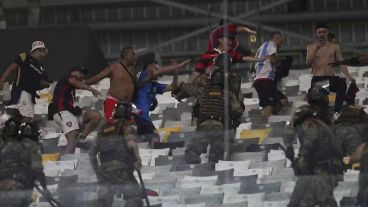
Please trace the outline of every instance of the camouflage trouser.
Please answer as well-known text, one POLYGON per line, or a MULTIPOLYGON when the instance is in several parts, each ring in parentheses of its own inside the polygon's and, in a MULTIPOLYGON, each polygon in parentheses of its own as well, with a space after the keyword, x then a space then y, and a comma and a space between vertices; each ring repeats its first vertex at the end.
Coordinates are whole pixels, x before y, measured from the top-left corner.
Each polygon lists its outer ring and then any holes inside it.
POLYGON ((322 174, 306 175, 300 175, 297 179, 294 189, 289 202, 288 207, 312 207, 316 206, 325 207, 338 207, 335 198, 334 200, 333 192, 334 188, 337 184, 338 176, 330 175, 326 173, 320 173, 322 174))
POLYGON ((118 170, 114 171, 105 171, 99 174, 99 185, 98 196, 99 206, 104 207, 111 207, 113 203, 113 199, 115 195, 123 194, 123 197, 126 202, 125 207, 143 207, 142 196, 142 191, 133 174, 133 171, 129 172, 126 170, 118 170))
POLYGON ((358 202, 359 206, 366 207, 368 207, 368 147, 365 147, 362 158, 360 162, 360 166, 359 183, 359 187, 358 202))
POLYGON ((24 186, 20 183, 13 180, 2 180, 4 181, 0 181, 0 206, 3 207, 28 207, 29 205, 32 201, 31 197, 32 195, 32 190, 25 190, 24 186))
POLYGON ((200 124, 197 128, 197 133, 188 144, 185 151, 185 159, 188 164, 200 164, 201 160, 199 155, 207 152, 207 147, 210 143, 209 161, 216 163, 223 158, 224 152, 224 128, 222 123, 218 121, 212 120, 207 120, 200 124))

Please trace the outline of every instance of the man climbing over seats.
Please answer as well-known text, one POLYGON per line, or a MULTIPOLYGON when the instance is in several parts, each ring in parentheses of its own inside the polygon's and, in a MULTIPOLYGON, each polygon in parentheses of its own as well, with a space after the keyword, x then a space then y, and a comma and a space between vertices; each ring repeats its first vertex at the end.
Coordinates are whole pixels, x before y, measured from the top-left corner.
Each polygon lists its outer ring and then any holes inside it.
POLYGON ((99 91, 82 82, 83 79, 88 71, 84 66, 76 66, 70 69, 68 74, 62 77, 55 86, 53 98, 51 105, 50 117, 58 123, 66 137, 67 141, 66 152, 70 154, 74 153, 76 147, 84 148, 83 143, 90 132, 92 132, 98 125, 101 119, 101 116, 99 112, 90 110, 83 113, 81 108, 78 106, 74 106, 75 92, 76 89, 89 90, 96 97, 101 95, 99 91), (80 127, 84 127, 84 129, 79 131, 80 127))
POLYGON ((279 68, 278 65, 282 65, 286 60, 290 68, 292 60, 288 60, 289 56, 277 56, 277 50, 283 46, 285 37, 281 32, 275 30, 271 35, 269 40, 263 43, 261 47, 257 51, 256 57, 260 58, 265 56, 268 57, 266 60, 256 63, 255 67, 256 73, 253 84, 257 92, 259 100, 259 104, 263 109, 263 116, 266 118, 273 114, 277 114, 281 109, 284 106, 288 103, 288 99, 282 92, 277 89, 277 82, 282 80, 280 79, 288 75, 288 71, 283 71, 286 69, 283 67, 279 68))
POLYGON ((232 92, 233 87, 231 86, 234 76, 230 76, 228 72, 225 71, 224 67, 230 68, 231 64, 231 58, 228 53, 223 53, 216 58, 216 66, 212 72, 204 74, 194 82, 184 84, 176 97, 179 101, 183 98, 194 96, 197 98, 200 110, 199 111, 197 130, 197 134, 188 144, 185 151, 185 158, 187 163, 192 164, 198 164, 202 161, 199 156, 207 151, 207 145, 210 144, 209 161, 213 164, 224 158, 224 131, 227 130, 235 129, 239 126, 241 117, 244 109, 242 108, 240 103, 233 91, 232 92), (229 123, 229 129, 224 128, 229 123), (225 76, 227 82, 225 82, 225 76))
POLYGON ((237 50, 239 46, 239 42, 236 38, 236 35, 240 33, 248 33, 252 35, 256 35, 257 33, 256 31, 252 30, 245 26, 237 25, 227 19, 221 19, 219 22, 219 26, 212 31, 211 31, 208 42, 208 51, 210 51, 217 47, 219 43, 218 38, 218 37, 223 35, 224 31, 228 33, 228 36, 232 43, 231 44, 231 49, 233 50, 237 50))
POLYGON ((297 180, 288 207, 313 206, 331 206, 336 207, 337 203, 333 196, 333 191, 341 177, 343 173, 342 153, 339 144, 335 139, 335 135, 332 129, 333 119, 332 112, 329 108, 328 99, 328 91, 320 86, 315 86, 310 88, 307 95, 308 104, 298 108, 292 118, 284 133, 284 143, 286 147, 286 156, 292 163, 297 180), (298 155, 295 159, 294 154, 293 144, 297 136, 301 144, 298 155))
POLYGON ((139 170, 141 167, 141 161, 136 138, 132 136, 126 136, 131 127, 127 127, 125 122, 133 117, 132 105, 128 103, 117 103, 114 110, 113 116, 113 120, 102 127, 95 142, 93 143, 89 153, 92 166, 97 175, 99 184, 98 195, 98 202, 100 207, 111 207, 113 203, 113 197, 119 193, 122 193, 126 202, 124 207, 139 207, 143 206, 142 197, 142 192, 133 174, 134 170, 139 170))

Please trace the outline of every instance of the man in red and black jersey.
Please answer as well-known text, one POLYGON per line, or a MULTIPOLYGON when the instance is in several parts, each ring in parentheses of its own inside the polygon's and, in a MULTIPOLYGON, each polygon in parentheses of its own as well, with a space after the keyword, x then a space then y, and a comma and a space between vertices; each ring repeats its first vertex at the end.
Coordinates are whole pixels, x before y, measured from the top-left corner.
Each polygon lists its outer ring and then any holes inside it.
POLYGON ((86 138, 89 133, 96 128, 101 119, 100 113, 96 111, 87 111, 83 114, 82 111, 77 105, 75 108, 74 104, 75 90, 80 89, 91 91, 96 98, 100 93, 99 91, 82 82, 82 80, 87 73, 87 69, 82 66, 76 66, 71 69, 68 75, 64 76, 60 79, 55 87, 54 92, 52 103, 51 107, 53 118, 61 127, 68 141, 66 149, 66 153, 74 153, 77 144, 78 138, 82 140, 86 138), (83 125, 84 128, 79 135, 79 125, 83 125))
POLYGON ((208 42, 208 48, 207 48, 209 51, 212 50, 218 46, 219 42, 218 43, 218 38, 226 31, 228 34, 228 38, 232 41, 231 45, 231 49, 236 50, 239 46, 239 42, 236 38, 236 35, 240 33, 248 33, 254 35, 258 34, 257 33, 256 31, 252 30, 247 27, 239 25, 237 25, 233 23, 228 20, 226 22, 228 23, 224 23, 224 19, 221 19, 219 23, 219 27, 215 28, 210 34, 208 42))
MULTIPOLYGON (((232 40, 226 35, 220 32, 217 37, 218 37, 218 43, 217 47, 212 50, 210 50, 201 55, 200 59, 195 66, 195 70, 192 73, 187 80, 188 83, 191 83, 198 79, 201 75, 210 74, 214 70, 215 66, 215 61, 219 55, 224 53, 228 53, 232 63, 247 62, 256 62, 265 60, 267 57, 258 58, 251 56, 247 56, 239 52, 232 49, 232 40)), ((192 125, 195 125, 196 118, 198 114, 199 106, 197 102, 193 107, 192 120, 192 125)), ((179 90, 173 92, 174 97, 178 92, 179 90)), ((239 99, 240 103, 243 101, 239 99)), ((234 73, 229 73, 232 74, 234 73)))
POLYGON ((247 56, 239 52, 232 49, 232 42, 231 38, 228 37, 223 34, 218 34, 218 43, 217 47, 212 50, 210 50, 201 55, 200 59, 196 65, 195 64, 195 69, 188 79, 188 82, 191 82, 199 77, 200 75, 211 72, 214 66, 215 61, 218 56, 223 53, 228 53, 231 58, 233 63, 246 62, 255 62, 262 61, 267 58, 266 57, 258 58, 256 58, 252 56, 247 56))
POLYGON ((4 83, 13 72, 16 71, 16 77, 13 83, 11 94, 11 99, 10 104, 13 105, 18 104, 18 109, 23 116, 29 118, 34 118, 34 111, 35 97, 38 97, 36 91, 49 87, 50 83, 47 73, 41 63, 48 51, 43 41, 36 41, 32 43, 32 48, 29 54, 27 53, 20 53, 16 58, 12 64, 10 64, 0 79, 0 90, 3 90, 4 83))

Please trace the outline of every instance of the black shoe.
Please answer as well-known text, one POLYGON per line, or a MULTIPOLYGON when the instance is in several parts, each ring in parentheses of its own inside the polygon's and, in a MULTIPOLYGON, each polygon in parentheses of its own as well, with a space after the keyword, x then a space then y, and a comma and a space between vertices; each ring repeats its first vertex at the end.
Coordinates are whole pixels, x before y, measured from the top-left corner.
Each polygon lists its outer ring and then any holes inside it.
POLYGON ((77 147, 84 150, 89 150, 89 149, 91 146, 91 142, 89 140, 83 139, 79 139, 76 143, 76 147, 77 147))

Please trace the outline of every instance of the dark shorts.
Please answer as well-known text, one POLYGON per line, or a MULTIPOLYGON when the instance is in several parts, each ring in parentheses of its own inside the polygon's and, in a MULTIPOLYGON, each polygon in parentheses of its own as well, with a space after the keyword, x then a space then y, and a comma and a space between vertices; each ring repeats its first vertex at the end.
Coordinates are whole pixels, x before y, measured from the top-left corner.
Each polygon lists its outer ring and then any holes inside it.
POLYGON ((137 130, 137 135, 142 136, 144 137, 144 141, 150 141, 154 138, 158 136, 157 135, 155 131, 156 129, 152 122, 144 119, 140 117, 136 117, 135 120, 136 120, 137 130))
POLYGON ((325 81, 327 83, 329 83, 329 91, 334 92, 336 93, 336 97, 334 109, 335 112, 339 112, 341 110, 346 94, 347 86, 345 78, 340 77, 336 76, 314 76, 311 81, 311 86, 315 85, 316 84, 321 84, 321 81, 324 85, 325 81))
POLYGON ((263 79, 259 80, 256 80, 253 84, 257 92, 259 99, 259 106, 263 107, 268 106, 275 106, 280 103, 281 98, 282 99, 287 99, 287 98, 281 91, 277 90, 277 85, 275 81, 268 79, 263 79))

